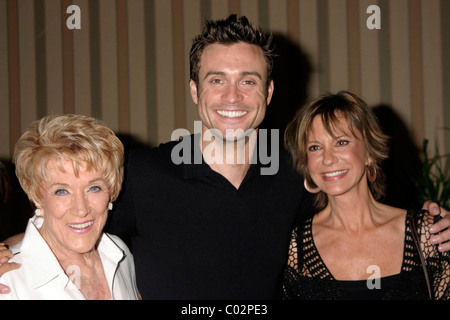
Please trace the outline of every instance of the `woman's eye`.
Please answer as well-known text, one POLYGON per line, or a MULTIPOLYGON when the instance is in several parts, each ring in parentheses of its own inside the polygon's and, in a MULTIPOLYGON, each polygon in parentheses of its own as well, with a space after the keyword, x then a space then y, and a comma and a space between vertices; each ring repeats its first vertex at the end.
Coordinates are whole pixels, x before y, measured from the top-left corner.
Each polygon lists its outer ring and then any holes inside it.
POLYGON ((97 192, 102 190, 102 188, 98 186, 94 186, 90 188, 89 191, 93 192, 97 192))
POLYGON ((338 145, 341 146, 347 145, 349 142, 345 140, 340 140, 339 142, 338 140, 338 145))
POLYGON ((314 146, 311 146, 307 149, 310 151, 315 151, 320 149, 320 147, 316 145, 312 145, 314 146))
POLYGON ((64 195, 68 193, 68 191, 64 189, 59 189, 55 191, 55 194, 58 195, 64 195))

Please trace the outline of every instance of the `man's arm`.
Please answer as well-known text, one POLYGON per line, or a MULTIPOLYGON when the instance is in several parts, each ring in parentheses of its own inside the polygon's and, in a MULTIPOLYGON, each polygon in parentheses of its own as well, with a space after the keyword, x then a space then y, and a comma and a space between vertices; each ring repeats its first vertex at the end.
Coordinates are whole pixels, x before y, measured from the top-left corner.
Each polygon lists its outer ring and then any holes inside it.
POLYGON ((434 216, 440 215, 443 219, 431 226, 430 231, 435 235, 430 238, 430 243, 435 244, 439 244, 438 250, 442 252, 449 251, 450 249, 450 227, 449 229, 450 223, 450 212, 440 207, 435 203, 431 201, 426 201, 424 205, 423 204, 423 209, 428 210, 429 213, 434 216))
POLYGON ((6 244, 7 246, 11 247, 20 242, 24 237, 24 233, 20 233, 10 237, 3 241, 3 243, 0 243, 0 245, 2 244, 6 244))
MULTIPOLYGON (((8 263, 9 259, 10 259, 14 256, 10 250, 9 251, 9 246, 3 243, 0 243, 0 282, 1 280, 1 275, 12 270, 17 269, 21 266, 20 265, 16 263, 8 263)), ((0 294, 5 294, 10 292, 10 288, 0 283, 0 294)))

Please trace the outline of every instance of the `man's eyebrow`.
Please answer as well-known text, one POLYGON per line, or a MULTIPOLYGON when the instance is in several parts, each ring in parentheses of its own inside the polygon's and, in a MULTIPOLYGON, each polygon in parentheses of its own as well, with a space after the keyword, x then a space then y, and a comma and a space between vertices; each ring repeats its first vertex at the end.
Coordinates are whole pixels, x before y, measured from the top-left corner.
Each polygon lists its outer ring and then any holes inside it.
POLYGON ((255 71, 256 72, 252 72, 248 71, 246 72, 242 72, 242 75, 246 76, 251 75, 255 76, 262 80, 262 77, 260 73, 255 71))
MULTIPOLYGON (((255 76, 262 80, 262 77, 260 73, 255 71, 245 71, 240 74, 244 76, 248 76, 250 75, 255 76)), ((205 79, 212 75, 225 76, 226 76, 226 74, 225 72, 217 71, 208 71, 204 78, 205 79)))
POLYGON ((226 75, 225 72, 214 71, 211 71, 207 72, 207 73, 204 78, 205 79, 212 75, 226 76, 224 75, 226 75))

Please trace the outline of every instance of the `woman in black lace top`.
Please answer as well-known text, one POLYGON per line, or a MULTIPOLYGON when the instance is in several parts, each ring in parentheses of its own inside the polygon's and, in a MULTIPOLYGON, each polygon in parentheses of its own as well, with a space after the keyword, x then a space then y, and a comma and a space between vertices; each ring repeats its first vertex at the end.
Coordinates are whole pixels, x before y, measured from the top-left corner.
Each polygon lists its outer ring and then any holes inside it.
POLYGON ((409 211, 388 206, 379 202, 383 195, 383 182, 380 163, 387 157, 387 138, 382 132, 374 113, 361 98, 347 91, 342 91, 337 94, 322 96, 301 108, 287 128, 285 135, 286 145, 292 156, 297 170, 304 176, 306 189, 316 194, 317 215, 294 229, 289 250, 289 260, 283 278, 283 292, 286 299, 449 299, 450 261, 448 252, 440 253, 435 245, 430 245, 428 241, 430 236, 429 227, 435 222, 435 218, 420 211, 409 211), (424 257, 430 289, 428 288, 418 249, 413 240, 413 229, 418 230, 418 246, 424 257), (408 220, 409 213, 414 217, 408 220))

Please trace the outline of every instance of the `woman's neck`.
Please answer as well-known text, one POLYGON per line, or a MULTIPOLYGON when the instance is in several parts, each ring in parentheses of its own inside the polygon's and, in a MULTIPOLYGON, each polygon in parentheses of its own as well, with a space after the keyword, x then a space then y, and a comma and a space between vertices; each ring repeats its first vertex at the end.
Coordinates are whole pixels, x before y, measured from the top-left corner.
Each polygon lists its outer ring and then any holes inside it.
POLYGON ((349 194, 337 196, 332 196, 328 197, 328 205, 321 213, 320 221, 336 228, 340 228, 348 230, 354 233, 357 232, 361 232, 378 224, 380 219, 383 215, 383 205, 374 199, 369 189, 367 191, 359 192, 354 192, 353 194, 349 194))

